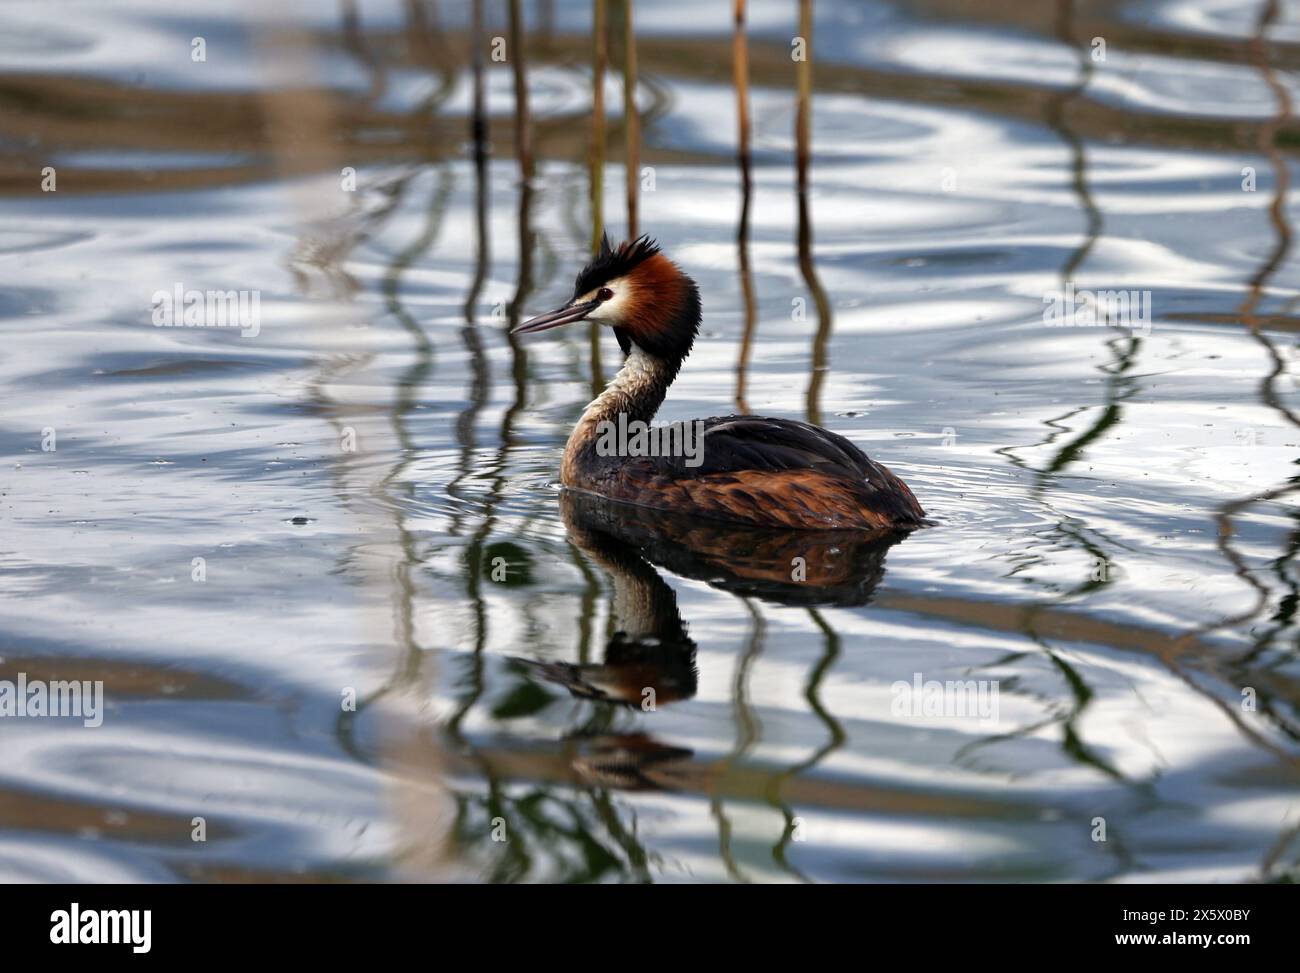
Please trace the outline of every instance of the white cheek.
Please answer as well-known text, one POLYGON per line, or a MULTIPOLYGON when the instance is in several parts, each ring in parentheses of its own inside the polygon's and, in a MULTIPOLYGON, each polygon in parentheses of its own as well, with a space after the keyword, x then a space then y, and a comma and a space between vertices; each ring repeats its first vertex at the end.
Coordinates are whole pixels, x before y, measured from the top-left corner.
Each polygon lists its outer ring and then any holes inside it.
POLYGON ((588 315, 588 319, 610 324, 614 324, 623 320, 626 306, 626 289, 618 287, 616 282, 611 282, 610 289, 614 291, 614 296, 601 304, 598 308, 588 315))

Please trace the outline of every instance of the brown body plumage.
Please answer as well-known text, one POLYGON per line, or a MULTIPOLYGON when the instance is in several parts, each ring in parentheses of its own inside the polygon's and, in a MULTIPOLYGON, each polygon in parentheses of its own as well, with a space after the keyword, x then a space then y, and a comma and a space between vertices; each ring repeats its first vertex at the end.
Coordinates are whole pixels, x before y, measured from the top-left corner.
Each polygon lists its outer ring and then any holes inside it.
POLYGON ((586 409, 565 446, 560 479, 565 486, 622 501, 729 522, 798 529, 909 530, 924 524, 925 513, 904 482, 841 436, 804 422, 753 416, 728 416, 702 420, 699 455, 621 455, 601 449, 604 432, 620 422, 651 422, 697 335, 701 309, 695 283, 644 237, 613 249, 604 239, 599 256, 578 275, 573 298, 566 306, 520 325, 518 332, 538 331, 579 320, 592 319, 611 326, 626 356, 620 373, 586 409))
MULTIPOLYGON (((685 478, 652 474, 647 480, 625 475, 617 479, 605 495, 646 506, 691 511, 709 518, 787 528, 816 529, 843 527, 874 529, 898 525, 897 509, 882 509, 873 504, 871 496, 856 483, 840 476, 809 470, 780 472, 746 471, 685 478)), ((896 487, 904 491, 908 488, 891 476, 896 487)), ((914 505, 915 516, 920 517, 924 512, 914 505)))

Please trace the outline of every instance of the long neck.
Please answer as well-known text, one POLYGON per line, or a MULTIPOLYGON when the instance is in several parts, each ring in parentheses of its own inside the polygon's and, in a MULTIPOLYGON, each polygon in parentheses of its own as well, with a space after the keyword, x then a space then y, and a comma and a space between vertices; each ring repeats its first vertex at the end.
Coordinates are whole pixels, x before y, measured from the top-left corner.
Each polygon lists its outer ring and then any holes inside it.
POLYGON ((605 421, 617 422, 619 414, 626 414, 628 421, 640 420, 648 423, 653 418, 664 399, 677 370, 672 364, 633 345, 621 369, 601 394, 588 405, 567 441, 562 464, 562 482, 567 486, 579 486, 579 477, 584 453, 594 454, 594 445, 605 421))

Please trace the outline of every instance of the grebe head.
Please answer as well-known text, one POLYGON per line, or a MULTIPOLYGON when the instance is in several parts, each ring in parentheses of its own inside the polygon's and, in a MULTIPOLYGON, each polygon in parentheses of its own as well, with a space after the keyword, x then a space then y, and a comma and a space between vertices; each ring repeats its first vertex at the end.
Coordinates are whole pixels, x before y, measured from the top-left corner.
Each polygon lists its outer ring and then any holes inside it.
POLYGON ((646 236, 612 247, 604 235, 597 256, 578 274, 572 298, 563 307, 530 319, 514 329, 513 333, 530 333, 588 319, 611 327, 625 354, 630 354, 633 346, 676 367, 691 350, 700 322, 700 299, 696 283, 661 252, 657 244, 646 236))

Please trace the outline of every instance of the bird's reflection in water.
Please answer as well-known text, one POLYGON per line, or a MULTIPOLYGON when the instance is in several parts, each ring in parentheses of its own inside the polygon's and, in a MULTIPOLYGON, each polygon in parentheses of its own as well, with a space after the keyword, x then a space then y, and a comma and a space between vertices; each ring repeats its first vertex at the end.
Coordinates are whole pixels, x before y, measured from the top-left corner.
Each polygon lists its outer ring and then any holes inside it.
MULTIPOLYGON (((611 616, 614 629, 601 662, 584 664, 516 659, 531 675, 564 687, 577 698, 657 712, 660 706, 691 698, 697 690, 696 646, 678 609, 676 593, 655 566, 736 595, 782 605, 804 607, 865 605, 884 576, 885 553, 907 535, 899 532, 801 531, 762 529, 710 522, 665 511, 620 503, 596 496, 566 490, 559 499, 569 541, 609 576, 612 585, 611 616)), ((662 743, 644 733, 604 733, 571 738, 574 771, 594 785, 625 789, 672 788, 679 774, 690 775, 691 750, 662 743)))

